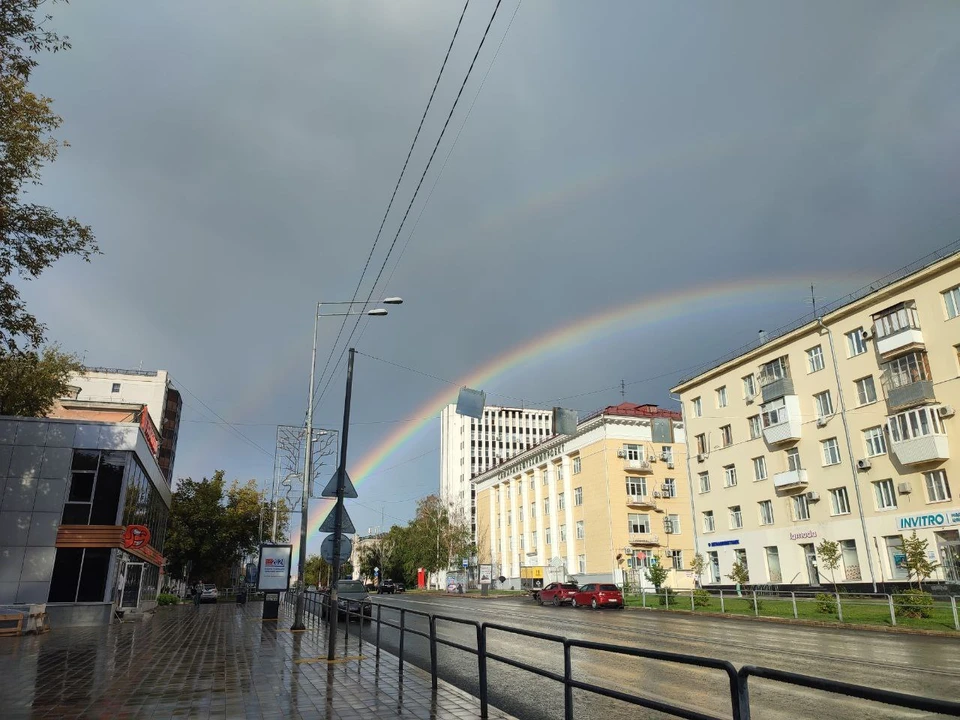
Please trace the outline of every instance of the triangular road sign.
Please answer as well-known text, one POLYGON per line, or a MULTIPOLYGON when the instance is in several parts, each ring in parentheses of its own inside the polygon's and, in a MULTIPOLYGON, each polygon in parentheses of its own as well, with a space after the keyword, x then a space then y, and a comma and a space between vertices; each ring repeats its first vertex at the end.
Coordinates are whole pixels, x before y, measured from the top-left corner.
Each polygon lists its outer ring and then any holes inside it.
MULTIPOLYGON (((332 498, 337 496, 337 481, 339 469, 328 482, 321 494, 321 497, 332 498)), ((358 494, 348 474, 345 472, 344 498, 358 498, 358 494)))
MULTIPOLYGON (((339 504, 334 506, 326 518, 320 526, 318 532, 325 533, 331 533, 335 532, 336 513, 339 504)), ((341 510, 342 514, 342 523, 341 532, 344 534, 355 534, 356 530, 344 506, 341 510)))

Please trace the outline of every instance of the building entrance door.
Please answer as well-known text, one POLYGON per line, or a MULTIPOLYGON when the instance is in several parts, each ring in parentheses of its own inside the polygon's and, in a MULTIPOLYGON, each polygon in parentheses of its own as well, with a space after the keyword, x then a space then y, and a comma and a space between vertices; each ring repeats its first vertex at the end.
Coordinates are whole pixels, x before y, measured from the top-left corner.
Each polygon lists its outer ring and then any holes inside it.
POLYGON ((121 609, 138 607, 140 597, 144 563, 126 563, 125 578, 123 587, 121 593, 121 600, 120 607, 121 609))
POLYGON ((945 580, 950 583, 960 583, 960 531, 953 530, 951 531, 936 532, 938 548, 944 573, 945 580))
POLYGON ((815 549, 813 543, 809 544, 802 544, 801 547, 804 551, 808 575, 809 586, 820 586, 820 579, 817 564, 815 549))

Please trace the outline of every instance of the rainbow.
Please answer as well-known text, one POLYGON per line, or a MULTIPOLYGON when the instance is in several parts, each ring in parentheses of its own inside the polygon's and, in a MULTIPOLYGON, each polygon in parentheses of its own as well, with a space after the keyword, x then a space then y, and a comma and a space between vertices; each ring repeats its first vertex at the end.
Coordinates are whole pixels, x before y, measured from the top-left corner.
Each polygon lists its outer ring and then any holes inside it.
MULTIPOLYGON (((510 371, 546 356, 595 342, 603 336, 674 320, 699 311, 711 312, 755 301, 758 295, 776 293, 780 298, 792 293, 799 300, 808 290, 808 283, 792 278, 777 277, 760 280, 743 279, 691 290, 679 291, 616 306, 592 315, 585 316, 535 337, 490 360, 460 379, 459 385, 490 391, 489 384, 510 371)), ((456 398, 459 388, 448 386, 420 406, 411 416, 419 418, 399 426, 350 468, 351 479, 358 486, 423 429, 436 420, 441 409, 456 398)), ((309 528, 317 528, 333 506, 332 499, 316 502, 310 513, 309 528)), ((853 278, 838 277, 829 279, 832 284, 847 286, 853 278)), ((299 538, 294 532, 295 554, 299 538)))

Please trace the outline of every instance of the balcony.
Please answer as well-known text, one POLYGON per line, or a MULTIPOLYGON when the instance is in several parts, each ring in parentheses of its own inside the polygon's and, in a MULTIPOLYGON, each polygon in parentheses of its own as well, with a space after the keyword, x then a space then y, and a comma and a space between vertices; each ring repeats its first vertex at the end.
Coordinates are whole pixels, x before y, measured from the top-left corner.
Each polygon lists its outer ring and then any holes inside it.
POLYGON ((631 532, 629 535, 629 542, 631 545, 652 546, 656 546, 660 544, 658 534, 652 533, 637 533, 631 532))
POLYGON ((775 489, 784 491, 805 489, 808 485, 807 471, 803 468, 796 470, 791 470, 775 474, 773 479, 775 489))
POLYGON ((945 460, 950 458, 949 440, 945 434, 932 434, 906 439, 898 442, 890 441, 891 449, 896 455, 899 462, 905 465, 914 465, 945 460))
POLYGON ((930 402, 936 402, 933 380, 919 380, 897 386, 887 385, 886 391, 888 411, 892 413, 896 411, 930 402))
POLYGON ((782 377, 765 379, 762 375, 761 379, 762 387, 762 401, 766 403, 785 396, 795 394, 794 386, 792 378, 788 376, 782 377))
POLYGON ((876 343, 877 351, 881 358, 903 351, 904 349, 924 347, 924 339, 922 333, 919 329, 911 328, 905 328, 894 334, 886 336, 882 338, 878 337, 876 343))
POLYGON ((643 472, 652 472, 652 465, 648 460, 642 459, 624 459, 624 470, 628 471, 643 472))
POLYGON ((761 414, 763 425, 763 435, 766 442, 771 445, 797 440, 801 438, 801 415, 799 398, 795 395, 788 395, 768 405, 761 406, 761 414))
POLYGON ((657 501, 648 495, 629 495, 627 498, 627 505, 631 507, 655 509, 654 510, 658 509, 657 501))
POLYGON ((923 348, 924 342, 915 305, 912 301, 897 305, 874 316, 874 331, 877 353, 883 358, 902 352, 909 348, 923 348))

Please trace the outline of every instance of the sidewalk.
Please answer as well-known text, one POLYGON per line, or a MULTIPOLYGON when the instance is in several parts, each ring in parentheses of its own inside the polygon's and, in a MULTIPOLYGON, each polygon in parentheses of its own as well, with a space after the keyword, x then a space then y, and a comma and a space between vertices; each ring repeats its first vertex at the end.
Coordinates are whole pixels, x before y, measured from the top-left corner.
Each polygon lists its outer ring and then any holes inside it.
MULTIPOLYGON (((339 645, 337 662, 327 664, 323 624, 301 633, 290 633, 291 616, 282 606, 280 622, 261 622, 261 603, 223 604, 197 607, 185 605, 159 609, 153 619, 107 627, 54 629, 47 635, 0 639, 0 714, 5 718, 174 718, 292 718, 338 720, 377 718, 457 719, 479 717, 479 700, 441 681, 434 693, 429 674, 407 664, 400 680, 397 658, 384 652, 377 663, 374 646, 364 643, 360 655, 353 622, 347 656, 339 645)), ((509 720, 508 716, 490 708, 490 718, 509 720)))

